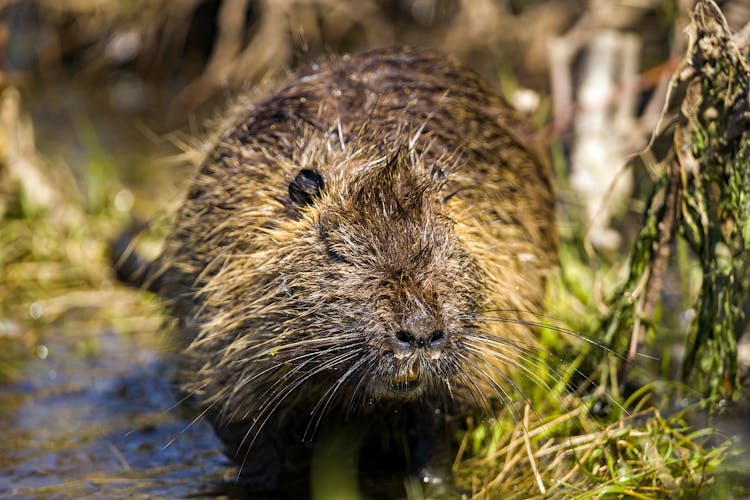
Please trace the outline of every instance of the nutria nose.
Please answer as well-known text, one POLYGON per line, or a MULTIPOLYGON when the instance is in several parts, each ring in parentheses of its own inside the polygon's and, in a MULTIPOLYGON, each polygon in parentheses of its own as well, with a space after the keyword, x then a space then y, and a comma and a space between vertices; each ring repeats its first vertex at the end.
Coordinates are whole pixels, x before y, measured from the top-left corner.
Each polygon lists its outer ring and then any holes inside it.
POLYGON ((435 330, 421 335, 412 331, 402 329, 397 331, 395 335, 399 348, 403 349, 420 348, 431 347, 429 348, 438 349, 443 345, 445 340, 445 333, 441 330, 435 330))
POLYGON ((436 314, 430 312, 422 308, 416 308, 409 311, 401 317, 400 328, 395 333, 395 338, 397 346, 402 351, 411 349, 422 348, 426 348, 439 349, 445 342, 445 334, 442 323, 436 314))

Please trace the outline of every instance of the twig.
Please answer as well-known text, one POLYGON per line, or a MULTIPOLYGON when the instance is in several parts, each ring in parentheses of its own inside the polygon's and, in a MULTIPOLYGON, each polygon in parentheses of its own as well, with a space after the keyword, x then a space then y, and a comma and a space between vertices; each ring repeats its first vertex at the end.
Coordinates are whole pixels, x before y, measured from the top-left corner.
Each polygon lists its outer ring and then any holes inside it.
MULTIPOLYGON (((528 433, 524 431, 524 439, 527 453, 530 465, 540 491, 543 496, 547 492, 538 470, 532 449, 528 433)), ((524 408, 524 428, 528 428, 529 422, 529 413, 530 407, 527 403, 524 408)))

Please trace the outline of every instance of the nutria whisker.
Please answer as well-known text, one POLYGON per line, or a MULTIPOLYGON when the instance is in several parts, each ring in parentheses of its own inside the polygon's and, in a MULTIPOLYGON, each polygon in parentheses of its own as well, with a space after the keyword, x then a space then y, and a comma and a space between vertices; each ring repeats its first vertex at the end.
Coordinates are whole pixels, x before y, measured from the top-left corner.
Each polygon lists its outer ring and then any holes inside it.
MULTIPOLYGON (((477 372, 481 372, 482 376, 488 379, 494 385, 502 386, 498 383, 498 379, 503 381, 507 386, 521 396, 525 401, 527 398, 514 379, 508 375, 508 371, 513 368, 522 369, 522 365, 518 362, 514 362, 507 356, 481 348, 474 348, 467 346, 468 351, 474 353, 476 358, 482 361, 480 370, 480 365, 476 365, 477 372), (493 362, 497 362, 503 367, 508 369, 502 370, 493 362)), ((503 395, 507 401, 500 401, 506 404, 513 400, 507 389, 503 388, 503 395)))
MULTIPOLYGON (((275 361, 262 370, 253 372, 250 366, 244 369, 242 375, 234 385, 232 391, 227 395, 227 399, 223 402, 224 406, 219 416, 222 420, 230 421, 237 417, 241 407, 235 407, 234 412, 228 415, 225 414, 226 410, 232 407, 231 402, 232 397, 240 393, 243 388, 270 373, 285 367, 286 363, 293 363, 305 359, 301 363, 297 364, 290 370, 285 371, 280 377, 276 377, 274 381, 267 386, 265 391, 258 395, 259 402, 258 409, 263 410, 267 402, 273 397, 275 397, 274 391, 285 383, 290 378, 294 376, 308 365, 315 362, 317 358, 323 357, 333 351, 338 349, 333 348, 325 351, 315 351, 297 356, 291 360, 279 361, 275 361)), ((353 357, 350 351, 339 357, 347 358, 353 357)), ((242 420, 249 415, 241 415, 242 420)), ((345 346, 340 349, 345 350, 345 346)))
POLYGON ((310 378, 331 369, 340 363, 356 357, 356 353, 346 353, 336 358, 335 358, 328 363, 317 367, 310 372, 304 373, 290 384, 282 387, 281 392, 277 392, 264 400, 259 406, 257 415, 245 433, 237 448, 238 451, 247 443, 247 449, 243 458, 240 469, 243 467, 247 459, 257 437, 270 418, 274 415, 280 404, 290 396, 310 378), (247 440, 252 434, 253 438, 248 442, 247 440))
POLYGON ((365 389, 371 381, 374 374, 374 369, 375 365, 374 360, 376 355, 374 352, 367 357, 363 357, 362 362, 364 366, 364 371, 359 378, 351 393, 345 414, 346 419, 351 417, 354 411, 354 402, 355 404, 357 394, 361 394, 362 405, 360 407, 364 406, 364 402, 367 397, 367 393, 365 389))
POLYGON ((482 409, 486 416, 490 418, 496 416, 489 397, 486 393, 486 388, 484 389, 478 384, 476 378, 484 379, 491 384, 489 388, 501 403, 505 406, 509 406, 511 401, 510 396, 506 390, 494 380, 470 357, 462 353, 456 357, 464 361, 465 365, 472 368, 470 371, 462 368, 458 373, 459 381, 466 385, 470 390, 473 397, 478 406, 482 409))
MULTIPOLYGON (((520 369, 525 371, 531 369, 523 362, 532 363, 532 367, 543 367, 549 369, 554 375, 559 376, 564 374, 556 370, 555 365, 545 357, 549 354, 539 346, 515 341, 512 339, 494 336, 490 336, 478 334, 474 334, 472 337, 468 337, 467 340, 473 340, 476 347, 486 356, 501 356, 504 360, 512 363, 520 369), (502 354, 504 350, 510 350, 519 353, 520 357, 515 358, 502 354), (485 343, 495 347, 500 350, 496 351, 486 348, 485 343)), ((544 388, 550 388, 545 385, 544 388)), ((538 374, 533 374, 538 377, 538 374)))
MULTIPOLYGON (((183 434, 202 419, 206 417, 215 405, 216 403, 214 402, 203 409, 185 425, 184 425, 182 429, 170 438, 163 446, 163 448, 167 448, 170 446, 183 434)), ((189 398, 193 395, 186 395, 185 398, 189 398)))
MULTIPOLYGON (((516 340, 506 339, 500 337, 480 334, 481 342, 491 344, 503 348, 511 347, 521 353, 520 362, 529 361, 545 368, 559 380, 566 380, 571 375, 557 367, 566 365, 565 360, 552 361, 547 358, 549 353, 536 344, 520 342, 516 340)), ((476 317, 471 320, 477 319, 481 321, 498 321, 504 323, 517 323, 543 327, 569 334, 573 331, 574 337, 579 338, 575 331, 554 325, 550 325, 513 318, 498 318, 476 317)), ((588 375, 575 367, 571 373, 582 379, 595 388, 599 388, 599 384, 588 375)), ((620 402, 606 394, 602 394, 608 401, 626 414, 631 414, 620 402)), ((625 359, 611 349, 592 340, 588 343, 604 349, 607 353, 615 355, 621 359, 625 359)), ((487 349, 482 355, 493 356, 497 354, 487 349)), ((549 390, 553 389, 545 382, 539 386, 549 390)), ((524 368, 521 364, 517 364, 518 368, 525 372, 530 368, 524 368)), ((540 376, 536 375, 529 380, 536 381, 540 376)), ((585 340, 585 336, 580 336, 585 340)))
MULTIPOLYGON (((526 320, 520 318, 504 317, 490 317, 484 316, 470 315, 461 318, 468 321, 492 321, 522 324, 535 327, 545 328, 572 336, 577 339, 585 342, 605 351, 609 354, 616 356, 621 360, 625 361, 625 357, 618 353, 608 346, 593 339, 575 330, 557 325, 546 323, 540 321, 526 320)), ((540 313, 536 313, 528 310, 512 309, 489 309, 484 312, 512 312, 532 314, 545 319, 555 319, 554 317, 540 313)))
POLYGON ((346 352, 323 363, 315 366, 313 370, 303 373, 290 384, 285 384, 289 379, 315 360, 315 358, 311 358, 296 366, 268 387, 269 388, 259 395, 260 402, 257 408, 261 415, 271 405, 271 412, 275 411, 279 399, 283 400, 303 384, 313 377, 331 370, 338 365, 355 358, 360 354, 356 352, 346 352), (275 391, 278 387, 279 391, 275 391))
MULTIPOLYGON (((524 374, 527 378, 543 388, 551 390, 549 385, 540 375, 536 373, 527 366, 522 361, 526 359, 524 350, 516 349, 523 354, 520 361, 502 353, 496 350, 487 349, 486 347, 475 347, 469 342, 467 342, 466 349, 474 353, 479 357, 485 358, 490 364, 494 365, 493 361, 497 362, 504 366, 517 368, 520 373, 524 374)), ((513 346, 505 343, 495 343, 492 345, 499 346, 503 349, 513 346)))
POLYGON ((362 357, 356 362, 326 390, 313 408, 310 414, 310 420, 303 434, 303 439, 308 440, 316 433, 322 419, 325 414, 327 409, 336 393, 348 379, 352 375, 362 366, 371 361, 370 357, 362 357), (313 420, 316 423, 311 427, 313 420), (317 419, 315 417, 317 413, 317 419))

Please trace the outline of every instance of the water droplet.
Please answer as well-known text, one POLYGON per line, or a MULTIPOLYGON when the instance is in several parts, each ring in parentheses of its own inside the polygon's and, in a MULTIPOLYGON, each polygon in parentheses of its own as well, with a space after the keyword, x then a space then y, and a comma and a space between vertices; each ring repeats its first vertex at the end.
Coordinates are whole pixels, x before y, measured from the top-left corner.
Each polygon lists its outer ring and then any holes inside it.
POLYGON ((33 302, 29 307, 29 315, 34 319, 39 319, 42 315, 44 311, 44 309, 41 303, 39 302, 33 302))
POLYGON ((49 351, 46 345, 39 345, 36 349, 36 354, 38 358, 43 360, 47 358, 49 351))
POLYGON ((115 208, 120 212, 126 213, 130 211, 133 206, 134 202, 134 197, 131 191, 126 189, 122 189, 116 194, 114 202, 115 208))
POLYGON ((115 34, 105 48, 105 55, 115 63, 124 63, 136 57, 140 51, 142 46, 142 40, 140 35, 134 31, 128 31, 115 34))

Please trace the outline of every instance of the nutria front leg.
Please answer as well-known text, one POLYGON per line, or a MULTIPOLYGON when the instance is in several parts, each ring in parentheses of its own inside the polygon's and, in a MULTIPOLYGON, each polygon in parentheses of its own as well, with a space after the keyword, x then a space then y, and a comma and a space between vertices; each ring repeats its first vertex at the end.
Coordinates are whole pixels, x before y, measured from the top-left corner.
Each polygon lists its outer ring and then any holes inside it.
POLYGON ((469 493, 461 490, 455 485, 452 470, 455 453, 455 448, 453 444, 453 436, 455 432, 455 425, 446 418, 444 412, 437 409, 421 414, 418 418, 416 428, 421 430, 412 445, 412 459, 413 473, 416 477, 426 498, 458 498, 469 493))
POLYGON ((248 434, 251 423, 246 421, 241 421, 236 423, 224 424, 214 424, 215 432, 224 444, 224 454, 238 466, 237 482, 251 491, 266 492, 278 491, 279 486, 279 480, 281 476, 284 458, 283 446, 279 437, 274 431, 265 429, 258 433, 248 434))

